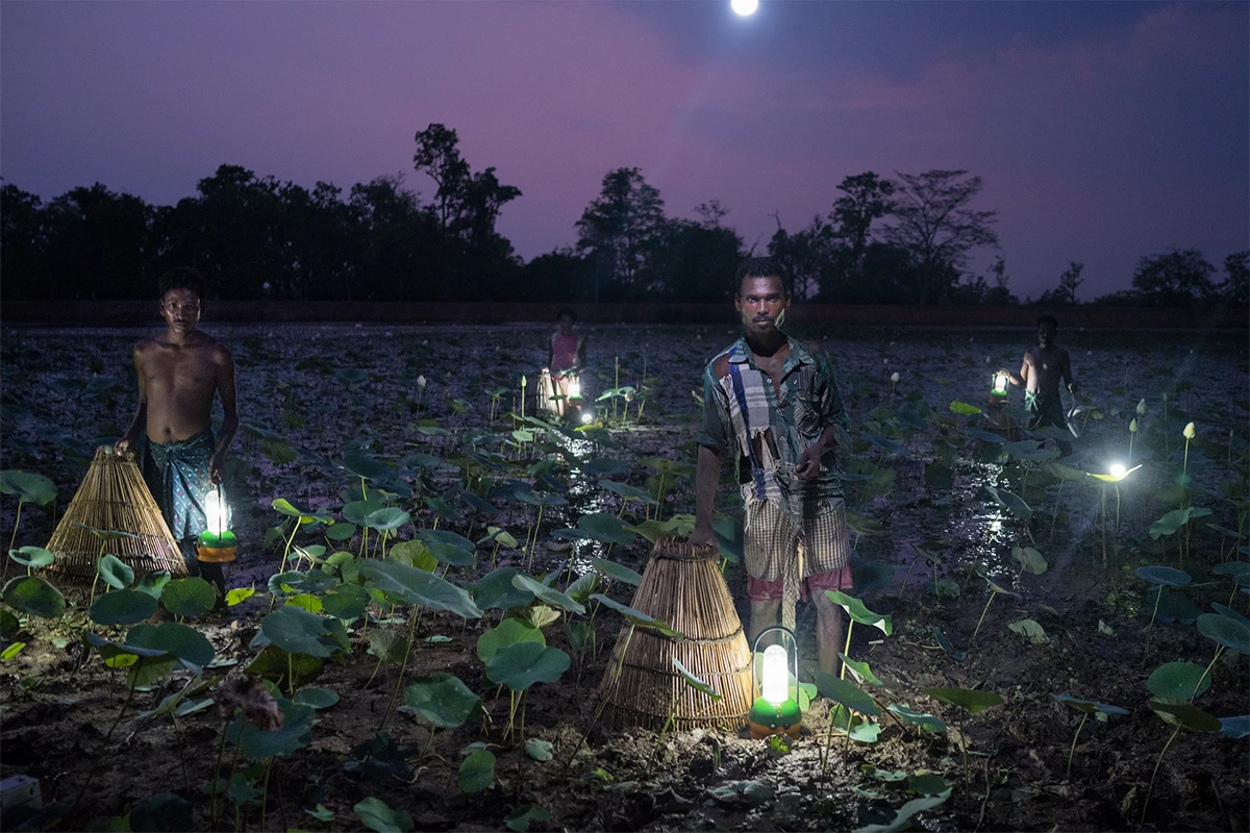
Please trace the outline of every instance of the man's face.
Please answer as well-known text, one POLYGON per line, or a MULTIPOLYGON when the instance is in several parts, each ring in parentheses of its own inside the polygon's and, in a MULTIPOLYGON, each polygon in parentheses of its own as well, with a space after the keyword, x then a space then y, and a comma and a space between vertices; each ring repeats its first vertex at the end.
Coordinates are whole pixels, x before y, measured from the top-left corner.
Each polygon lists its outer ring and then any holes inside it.
POLYGON ((1048 323, 1043 323, 1038 326, 1037 334, 1039 345, 1044 348, 1049 347, 1054 341, 1056 333, 1056 327, 1048 323))
POLYGON ((574 321, 572 317, 566 315, 559 318, 559 328, 562 334, 569 335, 573 332, 574 321))
POLYGON ((174 288, 166 292, 161 301, 161 309, 162 315, 171 331, 179 333, 189 333, 195 329, 200 318, 201 310, 200 300, 194 291, 184 288, 174 288))
POLYGON ((735 307, 740 314, 744 328, 749 335, 763 335, 770 334, 782 326, 786 310, 789 306, 789 299, 785 294, 783 282, 779 276, 744 278, 735 297, 735 307))

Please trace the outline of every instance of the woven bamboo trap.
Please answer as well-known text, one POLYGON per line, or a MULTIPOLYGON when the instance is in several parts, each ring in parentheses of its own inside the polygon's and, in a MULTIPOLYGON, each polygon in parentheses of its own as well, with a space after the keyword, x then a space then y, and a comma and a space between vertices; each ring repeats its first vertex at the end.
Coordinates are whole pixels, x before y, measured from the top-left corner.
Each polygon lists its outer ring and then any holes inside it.
POLYGON ((111 446, 98 447, 83 481, 45 547, 57 558, 47 569, 70 585, 87 586, 94 581, 101 547, 134 569, 136 577, 159 570, 168 570, 173 577, 187 576, 187 569, 179 548, 144 480, 132 453, 117 454, 111 446), (131 535, 115 537, 105 543, 99 535, 86 527, 104 531, 122 531, 131 535))
POLYGON ((610 725, 662 729, 668 724, 680 730, 706 726, 735 731, 744 726, 751 703, 751 651, 712 546, 697 550, 682 541, 668 538, 656 542, 631 605, 634 609, 667 623, 681 638, 670 637, 651 629, 623 627, 599 689, 605 721, 610 725), (674 658, 723 697, 718 701, 691 686, 673 664, 674 658))

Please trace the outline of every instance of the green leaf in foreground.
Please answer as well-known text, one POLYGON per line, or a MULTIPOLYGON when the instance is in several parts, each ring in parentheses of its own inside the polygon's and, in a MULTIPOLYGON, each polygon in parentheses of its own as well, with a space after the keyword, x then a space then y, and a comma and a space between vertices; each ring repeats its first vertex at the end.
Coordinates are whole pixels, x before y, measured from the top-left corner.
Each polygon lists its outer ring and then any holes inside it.
POLYGON ((130 589, 123 589, 106 593, 100 596, 92 603, 89 614, 92 621, 104 626, 131 625, 144 621, 156 613, 158 608, 157 598, 138 590, 130 589))
POLYGON ((65 598, 52 584, 36 576, 19 576, 7 582, 0 596, 5 604, 23 614, 52 619, 60 618, 64 615, 66 608, 65 598))
POLYGON ((723 699, 723 695, 719 694, 712 686, 697 677, 687 670, 681 662, 674 656, 671 661, 689 686, 697 690, 710 697, 713 702, 718 702, 723 699))
POLYGON ((868 609, 860 599, 836 590, 826 590, 826 596, 835 603, 843 607, 854 622, 874 627, 880 630, 887 636, 892 635, 892 617, 887 614, 878 614, 868 609))
POLYGON ((178 617, 197 619, 212 611, 216 603, 216 592, 212 584, 200 577, 193 576, 185 578, 172 580, 165 586, 161 598, 161 603, 169 612, 178 617))
POLYGON ((935 687, 923 689, 926 694, 942 702, 963 708, 972 714, 976 714, 988 708, 1000 705, 1005 701, 1001 696, 993 692, 960 688, 935 687))
POLYGON ((654 629, 667 636, 682 639, 683 635, 673 630, 667 623, 650 616, 629 606, 616 601, 602 594, 594 594, 590 598, 622 614, 632 626, 647 629, 654 629))
POLYGON ((572 663, 569 655, 563 651, 534 642, 519 642, 500 649, 486 665, 486 673, 491 682, 506 686, 513 691, 524 691, 537 682, 551 683, 559 679, 572 663))
POLYGON ((439 672, 419 678, 404 689, 405 703, 433 725, 440 728, 455 728, 463 725, 472 713, 480 707, 480 697, 474 693, 455 675, 444 672, 439 672))
POLYGON ((488 750, 478 749, 467 756, 459 768, 458 785, 462 793, 473 794, 486 790, 493 782, 495 770, 495 755, 488 750))
POLYGON ((413 829, 414 824, 411 815, 401 808, 392 808, 384 802, 374 797, 368 797, 357 803, 353 809, 360 817, 365 826, 378 833, 407 833, 413 829))
POLYGON ((950 790, 948 790, 937 796, 919 798, 906 802, 896 813, 894 820, 884 825, 877 824, 856 828, 854 833, 896 833, 907 830, 911 827, 913 817, 919 813, 941 806, 949 798, 950 790))
POLYGON ((512 811, 505 818, 505 826, 516 833, 527 833, 532 821, 545 821, 551 818, 550 810, 535 805, 529 806, 512 811))

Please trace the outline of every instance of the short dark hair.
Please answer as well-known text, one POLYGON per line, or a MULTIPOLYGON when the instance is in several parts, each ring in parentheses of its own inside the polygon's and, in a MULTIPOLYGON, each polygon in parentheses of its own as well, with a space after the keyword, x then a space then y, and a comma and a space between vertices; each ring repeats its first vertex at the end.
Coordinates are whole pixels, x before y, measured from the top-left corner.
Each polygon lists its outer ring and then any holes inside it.
POLYGON ((575 322, 577 318, 575 311, 569 307, 562 307, 557 314, 557 320, 561 320, 566 316, 575 322))
POLYGON ((1038 327, 1048 324, 1058 329, 1058 321, 1052 314, 1044 314, 1038 317, 1037 322, 1038 327))
POLYGON ((737 270, 734 287, 735 294, 739 292, 743 281, 750 278, 776 277, 780 279, 786 296, 790 295, 789 287, 784 274, 778 263, 774 259, 767 257, 751 257, 744 259, 737 270))
POLYGON ((193 292, 198 298, 203 299, 203 290, 204 282, 203 277, 197 269, 187 266, 182 266, 173 268, 161 275, 158 281, 159 296, 163 299, 170 290, 177 289, 187 289, 193 292))

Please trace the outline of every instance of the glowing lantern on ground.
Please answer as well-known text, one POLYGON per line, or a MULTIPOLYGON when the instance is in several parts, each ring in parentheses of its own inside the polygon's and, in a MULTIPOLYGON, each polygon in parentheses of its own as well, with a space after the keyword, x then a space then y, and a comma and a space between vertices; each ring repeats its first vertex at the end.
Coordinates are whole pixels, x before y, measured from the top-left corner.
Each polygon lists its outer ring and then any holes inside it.
POLYGON ((801 730, 802 718, 798 700, 797 642, 792 631, 775 625, 762 631, 757 638, 753 651, 753 689, 759 692, 747 716, 752 737, 758 739, 783 733, 797 739, 801 730), (785 636, 779 643, 770 645, 763 652, 762 663, 758 657, 759 643, 764 636, 775 631, 785 636))
POLYGON ((206 528, 200 535, 197 542, 197 559, 202 562, 217 563, 234 561, 236 557, 237 539, 234 533, 228 528, 229 512, 222 487, 218 484, 205 497, 206 528))

